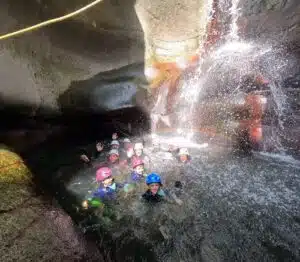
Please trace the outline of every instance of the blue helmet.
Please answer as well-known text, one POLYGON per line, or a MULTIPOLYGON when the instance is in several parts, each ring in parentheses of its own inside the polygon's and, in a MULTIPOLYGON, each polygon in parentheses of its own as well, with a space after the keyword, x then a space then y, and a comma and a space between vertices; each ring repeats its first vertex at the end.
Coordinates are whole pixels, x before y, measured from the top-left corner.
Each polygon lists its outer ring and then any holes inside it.
POLYGON ((161 179, 159 175, 155 173, 153 173, 149 174, 146 178, 146 184, 148 185, 154 183, 160 183, 161 185, 161 179))

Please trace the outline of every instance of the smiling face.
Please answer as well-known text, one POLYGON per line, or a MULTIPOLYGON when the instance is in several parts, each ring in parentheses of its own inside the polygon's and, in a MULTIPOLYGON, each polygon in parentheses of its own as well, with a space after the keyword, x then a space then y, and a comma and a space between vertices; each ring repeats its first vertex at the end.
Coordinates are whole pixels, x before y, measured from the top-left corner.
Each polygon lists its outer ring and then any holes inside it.
POLYGON ((188 161, 188 156, 184 154, 183 154, 179 156, 180 162, 184 162, 188 161))
POLYGON ((111 146, 111 149, 119 149, 119 145, 115 144, 111 146))
POLYGON ((119 158, 119 156, 115 154, 111 154, 109 157, 109 162, 112 163, 116 163, 119 158))
POLYGON ((124 142, 124 149, 127 150, 131 147, 131 143, 129 142, 124 142))
POLYGON ((143 153, 143 149, 135 149, 135 152, 136 156, 141 156, 143 153))
POLYGON ((153 195, 156 195, 158 192, 160 188, 160 184, 158 183, 153 183, 149 185, 148 184, 149 189, 153 195))
POLYGON ((127 153, 127 157, 130 158, 134 155, 134 151, 133 148, 129 148, 126 153, 127 153))
POLYGON ((137 165, 139 166, 135 167, 135 169, 134 169, 137 174, 139 175, 143 175, 144 171, 144 165, 137 165))
POLYGON ((113 178, 111 177, 106 178, 104 181, 102 181, 104 187, 108 187, 112 185, 113 181, 113 178))

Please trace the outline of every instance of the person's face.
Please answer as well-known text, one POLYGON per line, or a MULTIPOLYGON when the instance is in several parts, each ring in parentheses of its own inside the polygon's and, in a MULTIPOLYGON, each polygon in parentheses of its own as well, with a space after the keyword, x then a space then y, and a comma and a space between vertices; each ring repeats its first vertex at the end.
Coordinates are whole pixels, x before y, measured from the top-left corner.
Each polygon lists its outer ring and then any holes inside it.
POLYGON ((149 185, 149 188, 151 192, 153 195, 157 194, 160 188, 160 184, 158 183, 153 183, 149 185))
POLYGON ((186 155, 180 155, 180 161, 182 162, 186 162, 188 160, 188 156, 186 155))
POLYGON ((118 138, 118 134, 117 133, 113 133, 112 135, 112 139, 115 140, 119 139, 118 138))
POLYGON ((115 163, 118 159, 119 158, 118 155, 114 154, 112 154, 109 156, 109 160, 111 163, 115 163))
POLYGON ((107 187, 111 186, 113 182, 113 178, 112 177, 108 177, 110 178, 107 178, 102 182, 105 187, 107 187))
POLYGON ((111 149, 118 149, 119 147, 119 145, 113 145, 112 144, 111 149))
POLYGON ((130 158, 134 155, 134 151, 133 148, 131 148, 127 150, 127 157, 130 158))
POLYGON ((141 156, 143 152, 143 150, 141 149, 137 149, 136 148, 135 153, 137 156, 141 156))
POLYGON ((131 145, 130 142, 125 142, 124 145, 124 149, 127 150, 130 146, 131 145))
POLYGON ((140 165, 136 167, 135 166, 135 171, 138 175, 142 175, 144 172, 144 165, 140 165))
POLYGON ((128 149, 127 152, 127 157, 130 158, 134 155, 134 150, 132 149, 128 149))

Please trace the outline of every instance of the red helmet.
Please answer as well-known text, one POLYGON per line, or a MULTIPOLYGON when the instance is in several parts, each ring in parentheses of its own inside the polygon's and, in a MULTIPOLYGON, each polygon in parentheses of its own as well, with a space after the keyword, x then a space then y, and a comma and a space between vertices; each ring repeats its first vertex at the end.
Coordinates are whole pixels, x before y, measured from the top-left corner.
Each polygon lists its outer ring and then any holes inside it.
POLYGON ((111 175, 112 177, 112 170, 110 168, 106 167, 102 167, 98 169, 96 173, 96 180, 97 182, 101 182, 110 177, 111 175))
POLYGON ((135 168, 140 165, 144 165, 144 163, 142 159, 138 158, 134 158, 132 162, 132 167, 135 168))

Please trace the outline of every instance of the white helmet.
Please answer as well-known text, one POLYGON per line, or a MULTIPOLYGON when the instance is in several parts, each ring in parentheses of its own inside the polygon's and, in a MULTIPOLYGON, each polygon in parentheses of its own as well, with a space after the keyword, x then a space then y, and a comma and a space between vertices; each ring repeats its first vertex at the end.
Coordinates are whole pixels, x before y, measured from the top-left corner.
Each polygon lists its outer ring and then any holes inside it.
POLYGON ((119 142, 116 140, 112 140, 111 143, 111 145, 118 145, 119 147, 119 142))
POLYGON ((109 155, 113 155, 114 154, 118 156, 119 156, 119 153, 117 149, 111 149, 108 154, 109 155))
POLYGON ((126 138, 124 138, 123 142, 126 143, 130 143, 131 142, 130 139, 126 138))
POLYGON ((143 144, 141 143, 135 143, 134 148, 134 150, 143 149, 143 144))
POLYGON ((177 155, 189 155, 189 152, 187 148, 182 148, 179 150, 179 154, 177 155))

